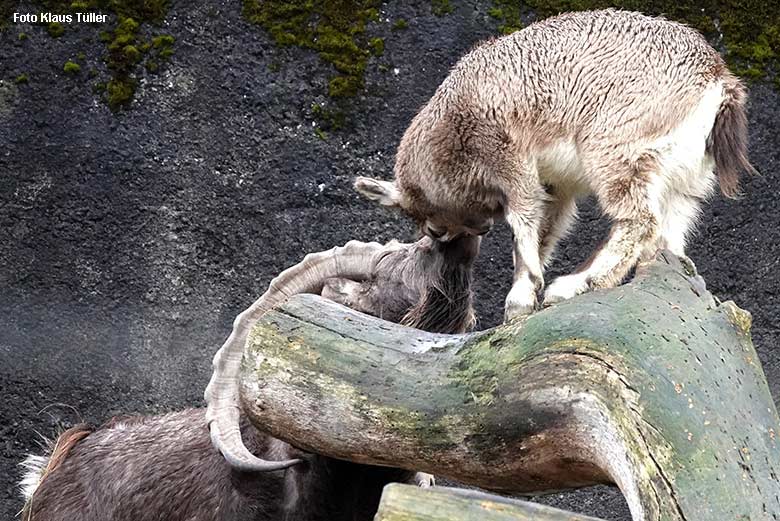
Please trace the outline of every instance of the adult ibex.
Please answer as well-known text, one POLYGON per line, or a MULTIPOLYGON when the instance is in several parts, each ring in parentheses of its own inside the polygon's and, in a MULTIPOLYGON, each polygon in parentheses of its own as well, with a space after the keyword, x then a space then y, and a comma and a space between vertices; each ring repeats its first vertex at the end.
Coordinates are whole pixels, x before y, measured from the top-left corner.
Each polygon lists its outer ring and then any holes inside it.
MULTIPOLYGON (((91 521, 160 519, 197 521, 294 519, 303 521, 330 520, 371 520, 384 485, 389 482, 414 480, 423 485, 431 476, 404 471, 353 464, 305 453, 255 430, 240 414, 238 405, 222 397, 224 392, 235 393, 237 374, 225 374, 218 363, 206 399, 223 398, 212 412, 211 437, 223 456, 210 443, 203 410, 191 410, 159 416, 119 418, 94 431, 81 426, 62 433, 48 457, 32 456, 24 463, 28 470, 21 487, 27 501, 25 521, 54 521, 72 519, 91 521), (280 469, 301 463, 284 474, 270 474, 243 471, 280 469), (236 415, 222 415, 226 408, 236 415)), ((345 247, 311 255, 273 280, 267 293, 237 319, 233 333, 217 358, 241 357, 246 330, 261 313, 295 293, 316 292, 360 311, 433 332, 462 332, 473 325, 471 265, 479 250, 479 237, 466 237, 444 244, 425 237, 412 244, 348 243, 345 247)))
POLYGON ((317 458, 319 467, 290 474, 308 483, 306 490, 290 489, 281 494, 280 478, 262 478, 241 471, 282 469, 303 462, 300 451, 251 429, 242 418, 238 402, 237 364, 225 366, 224 361, 240 360, 248 329, 262 313, 296 293, 314 292, 375 316, 434 332, 463 332, 474 323, 471 288, 471 263, 478 253, 480 238, 467 237, 448 243, 439 243, 426 237, 413 244, 348 243, 345 247, 310 255, 275 279, 266 294, 236 319, 233 333, 215 358, 215 372, 207 393, 212 441, 224 457, 209 444, 202 410, 152 417, 135 417, 112 422, 92 433, 88 428, 76 428, 60 435, 49 457, 31 456, 24 465, 29 469, 21 485, 27 502, 26 510, 37 521, 68 519, 87 508, 88 501, 98 501, 102 506, 96 510, 100 521, 125 518, 105 515, 110 509, 119 508, 155 513, 154 508, 168 508, 158 501, 170 501, 189 520, 242 519, 233 512, 270 512, 268 519, 275 519, 273 512, 299 512, 297 519, 330 519, 325 513, 346 508, 343 503, 323 503, 312 496, 333 485, 328 479, 341 480, 344 472, 352 472, 352 481, 372 483, 378 488, 363 489, 362 494, 369 499, 352 507, 355 512, 367 511, 374 493, 387 481, 409 478, 409 473, 379 470, 358 466, 342 467, 342 473, 329 479, 327 469, 340 464, 317 458), (148 489, 155 499, 129 493, 134 488, 148 489), (178 470, 160 482, 160 474, 178 470), (242 442, 242 431, 252 450, 242 442), (329 510, 322 505, 335 505, 329 510), (190 501, 197 496, 200 503, 190 501))
POLYGON ((250 453, 242 442, 238 428, 240 411, 238 373, 247 336, 252 326, 264 313, 297 293, 318 293, 361 311, 392 321, 433 332, 460 333, 472 326, 474 321, 471 290, 472 264, 479 250, 480 237, 464 236, 446 244, 424 237, 413 244, 403 244, 393 241, 387 244, 351 242, 328 251, 307 255, 301 263, 285 271, 271 281, 268 291, 236 318, 232 332, 214 358, 214 372, 205 393, 208 408, 206 417, 210 427, 213 442, 234 469, 264 471, 281 469, 296 464, 300 460, 265 461, 250 453))
POLYGON ((700 33, 679 23, 630 12, 607 10, 562 14, 478 46, 459 61, 406 131, 397 152, 394 182, 358 177, 355 188, 382 205, 399 207, 415 219, 424 233, 443 242, 461 234, 478 234, 487 231, 495 218, 504 217, 514 233, 514 284, 506 300, 506 318, 530 313, 536 306, 536 293, 544 286, 543 269, 576 215, 575 198, 592 192, 613 223, 608 240, 577 272, 554 280, 543 296, 546 305, 592 289, 617 286, 639 259, 663 247, 683 256, 687 235, 698 214, 700 203, 714 191, 715 173, 725 196, 737 194, 740 171, 753 171, 746 154, 746 90, 700 33))

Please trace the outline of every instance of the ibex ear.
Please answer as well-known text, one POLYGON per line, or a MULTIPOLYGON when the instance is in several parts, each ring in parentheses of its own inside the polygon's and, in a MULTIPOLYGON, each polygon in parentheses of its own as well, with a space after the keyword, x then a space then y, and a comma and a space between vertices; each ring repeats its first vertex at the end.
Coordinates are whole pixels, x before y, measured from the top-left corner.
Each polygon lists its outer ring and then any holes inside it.
POLYGON ((366 177, 357 177, 354 184, 354 188, 365 197, 384 206, 399 206, 401 195, 395 183, 366 177))

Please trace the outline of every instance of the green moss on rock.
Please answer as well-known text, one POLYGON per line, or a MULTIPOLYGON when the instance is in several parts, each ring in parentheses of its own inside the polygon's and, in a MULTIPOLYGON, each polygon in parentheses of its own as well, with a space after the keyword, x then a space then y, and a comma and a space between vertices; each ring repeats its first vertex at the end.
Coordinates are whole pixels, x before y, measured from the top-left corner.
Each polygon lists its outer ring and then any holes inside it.
POLYGON ((137 47, 132 45, 128 45, 123 48, 122 52, 125 56, 129 62, 134 63, 138 62, 140 60, 141 54, 137 47))
POLYGON ((279 46, 298 46, 316 51, 323 60, 333 65, 338 74, 330 79, 328 86, 328 94, 335 97, 353 96, 364 86, 364 74, 369 56, 378 51, 378 44, 365 36, 367 22, 378 20, 379 0, 309 0, 298 2, 291 2, 272 0, 243 0, 243 14, 248 20, 261 26, 267 31, 279 46))
POLYGON ((136 83, 134 79, 128 78, 124 80, 118 80, 114 79, 108 82, 105 90, 107 103, 112 110, 116 110, 130 103, 134 95, 136 87, 136 83))
POLYGON ((28 35, 26 33, 22 32, 18 34, 18 40, 23 41, 27 39, 28 37, 28 35))
POLYGON ((363 84, 361 79, 354 76, 344 75, 331 78, 328 83, 328 95, 335 98, 342 97, 351 97, 356 95, 358 91, 362 88, 363 84))
MULTIPOLYGON (((106 54, 102 57, 110 73, 110 80, 97 83, 104 88, 96 88, 96 92, 101 91, 106 93, 106 101, 113 109, 127 106, 132 99, 137 83, 136 76, 147 61, 151 63, 145 70, 156 71, 173 53, 174 37, 166 34, 153 34, 149 40, 149 31, 141 28, 147 25, 162 22, 169 7, 169 0, 33 0, 34 5, 41 10, 65 14, 78 12, 97 11, 108 14, 112 14, 116 24, 112 30, 101 32, 99 38, 106 46, 106 54)), ((47 25, 47 31, 53 36, 59 36, 65 31, 61 24, 54 23, 47 25)), ((79 53, 79 61, 85 61, 86 57, 84 53, 79 53)))
POLYGON ((431 5, 432 12, 437 16, 443 16, 450 13, 454 11, 454 9, 449 0, 432 0, 431 5))
POLYGON ((391 28, 394 31, 403 30, 407 29, 409 25, 407 21, 404 19, 397 19, 393 24, 391 28))
POLYGON ((47 25, 47 31, 51 37, 57 38, 63 35, 65 31, 63 25, 58 22, 52 22, 47 25))
POLYGON ((16 84, 27 84, 29 80, 29 78, 27 74, 23 73, 19 75, 14 80, 16 84))
POLYGON ((498 28, 499 32, 503 34, 508 34, 513 32, 522 28, 522 22, 520 17, 521 11, 520 4, 516 2, 506 1, 497 1, 493 7, 488 10, 488 14, 501 22, 498 28))
POLYGON ((80 65, 70 60, 66 61, 63 67, 63 71, 67 74, 75 74, 79 73, 81 69, 80 65))
POLYGON ((311 112, 315 119, 317 119, 325 129, 336 130, 342 129, 346 121, 346 116, 343 110, 335 109, 315 103, 311 107, 311 112))
POLYGON ((373 55, 378 56, 383 56, 385 47, 384 38, 372 38, 369 42, 369 46, 373 55))
POLYGON ((168 48, 173 46, 175 42, 174 36, 169 35, 159 35, 152 38, 152 46, 155 48, 168 48))

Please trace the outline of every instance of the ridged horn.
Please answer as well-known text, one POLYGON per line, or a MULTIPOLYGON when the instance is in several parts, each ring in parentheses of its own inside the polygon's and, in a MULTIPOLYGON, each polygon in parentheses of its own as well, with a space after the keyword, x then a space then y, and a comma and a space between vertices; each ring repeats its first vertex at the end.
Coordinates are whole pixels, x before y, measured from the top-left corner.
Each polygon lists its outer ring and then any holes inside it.
POLYGON ((231 467, 243 471, 270 471, 283 469, 299 463, 300 459, 269 461, 258 458, 247 449, 242 440, 239 425, 239 371, 247 336, 256 321, 272 308, 281 304, 295 294, 304 293, 320 293, 326 280, 335 277, 363 280, 369 277, 380 254, 406 246, 394 241, 385 246, 375 242, 369 243, 350 241, 344 246, 322 252, 309 254, 298 264, 284 271, 272 280, 267 291, 248 308, 236 317, 232 332, 213 358, 213 373, 205 392, 207 406, 206 419, 209 426, 212 443, 223 455, 231 467))

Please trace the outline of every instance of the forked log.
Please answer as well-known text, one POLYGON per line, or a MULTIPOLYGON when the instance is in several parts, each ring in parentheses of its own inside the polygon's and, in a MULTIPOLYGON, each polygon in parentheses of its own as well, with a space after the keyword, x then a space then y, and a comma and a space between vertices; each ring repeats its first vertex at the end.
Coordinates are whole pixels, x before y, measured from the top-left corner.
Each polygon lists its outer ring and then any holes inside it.
POLYGON ((688 260, 661 253, 655 261, 639 265, 634 281, 614 289, 588 293, 508 325, 466 335, 432 335, 372 318, 312 296, 299 296, 259 321, 248 338, 242 370, 242 401, 255 426, 308 451, 362 463, 385 465, 428 472, 494 491, 533 493, 612 482, 622 489, 635 520, 779 519, 780 515, 780 455, 777 444, 778 416, 750 337, 751 315, 730 302, 720 303, 710 295, 688 260))
POLYGON ((428 490, 409 485, 391 484, 385 487, 375 521, 555 521, 599 521, 595 518, 567 512, 554 508, 534 503, 495 496, 471 490, 436 487, 428 490))

